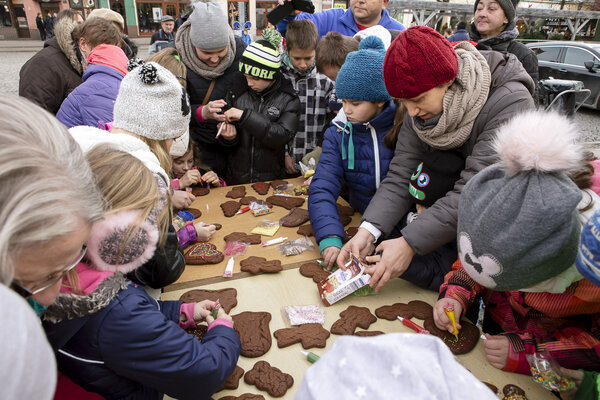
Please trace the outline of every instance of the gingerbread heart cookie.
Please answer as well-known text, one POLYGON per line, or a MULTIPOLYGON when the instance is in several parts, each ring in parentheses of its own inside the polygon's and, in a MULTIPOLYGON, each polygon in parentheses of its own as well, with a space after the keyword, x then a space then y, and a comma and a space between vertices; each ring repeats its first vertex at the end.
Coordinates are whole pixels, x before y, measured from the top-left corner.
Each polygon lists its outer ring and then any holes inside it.
POLYGON ((236 186, 238 187, 233 187, 226 195, 226 197, 234 199, 242 198, 246 195, 246 191, 245 187, 241 186, 236 186))
POLYGON ((187 248, 184 255, 186 264, 194 265, 215 264, 221 262, 224 258, 223 253, 217 250, 216 246, 210 243, 200 242, 202 243, 196 243, 187 248))
POLYGON ((257 182, 251 185, 251 187, 260 195, 265 195, 268 193, 270 186, 270 184, 265 182, 257 182))
POLYGON ((391 321, 396 320, 398 316, 409 319, 416 318, 424 320, 432 316, 433 311, 433 307, 427 303, 419 300, 412 300, 408 304, 402 303, 396 303, 390 306, 384 306, 380 307, 375 310, 375 315, 379 318, 385 319, 391 321))
POLYGON ((192 214, 193 218, 195 219, 199 218, 202 214, 203 213, 199 210, 195 208, 187 208, 182 211, 186 211, 192 214))
POLYGON ((271 196, 267 197, 265 201, 271 206, 276 205, 290 210, 295 207, 299 207, 303 205, 306 199, 298 197, 276 196, 271 196))
POLYGON ((296 232, 298 234, 304 236, 314 236, 314 231, 311 224, 307 224, 305 225, 301 225, 296 232))
POLYGON ((352 221, 352 217, 343 215, 340 215, 339 217, 340 221, 344 227, 345 226, 347 225, 352 221))
POLYGON ((244 369, 237 365, 236 366, 233 372, 227 379, 219 390, 233 390, 237 389, 239 385, 239 381, 244 374, 244 369))
POLYGON ((230 217, 234 216, 239 209, 241 204, 237 201, 228 201, 221 204, 220 205, 221 208, 225 217, 230 217))
POLYGON ((233 316, 234 328, 240 337, 241 345, 241 355, 252 358, 262 356, 270 349, 272 342, 271 335, 269 327, 269 323, 271 319, 271 314, 267 312, 251 312, 247 311, 233 316))
POLYGON ((253 274, 266 273, 274 273, 279 272, 283 270, 280 260, 268 260, 263 257, 251 256, 246 259, 240 261, 241 271, 248 272, 253 274))
POLYGON ((438 329, 433 320, 433 313, 424 322, 424 328, 434 335, 440 338, 448 346, 452 353, 456 355, 468 353, 470 351, 475 347, 480 336, 479 330, 476 326, 464 319, 460 321, 461 328, 458 334, 458 341, 454 335, 453 335, 447 331, 438 329))
POLYGON ((261 234, 248 234, 241 232, 232 232, 224 237, 225 242, 232 242, 237 241, 252 244, 261 244, 261 234))
POLYGON ((257 199, 256 197, 252 196, 245 196, 240 199, 240 203, 243 205, 249 205, 252 201, 256 201, 257 199))
POLYGON ((365 307, 350 306, 339 314, 341 318, 333 324, 330 331, 335 334, 340 335, 353 335, 357 327, 367 330, 372 323, 376 322, 377 318, 372 314, 369 309, 365 307))
POLYGON ((299 269, 300 274, 306 277, 311 277, 315 283, 320 283, 330 275, 330 273, 322 268, 318 263, 314 262, 310 262, 301 265, 299 269))
POLYGON ((326 345, 326 339, 330 336, 330 332, 323 328, 321 324, 315 323, 305 324, 296 327, 280 329, 275 331, 274 335, 277 340, 277 344, 279 348, 284 348, 296 343, 301 343, 303 348, 307 349, 315 347, 320 348, 324 348, 326 345))
POLYGON ((254 385, 259 389, 265 391, 273 397, 280 397, 284 396, 287 390, 293 385, 294 381, 292 376, 283 372, 279 369, 271 366, 267 361, 258 361, 253 367, 252 369, 245 374, 244 379, 247 384, 254 385))
POLYGON ((192 194, 197 197, 200 196, 204 196, 209 194, 211 189, 200 186, 194 186, 196 187, 192 187, 192 194))
POLYGON ((285 216, 280 219, 280 225, 287 227, 296 227, 303 224, 309 220, 309 215, 308 210, 300 208, 292 208, 292 210, 285 216))
POLYGON ((200 289, 196 289, 185 292, 180 298, 179 300, 185 303, 193 303, 200 302, 204 300, 209 300, 214 301, 219 300, 220 303, 225 312, 229 314, 232 308, 237 305, 237 290, 234 288, 226 288, 224 289, 216 290, 200 289))

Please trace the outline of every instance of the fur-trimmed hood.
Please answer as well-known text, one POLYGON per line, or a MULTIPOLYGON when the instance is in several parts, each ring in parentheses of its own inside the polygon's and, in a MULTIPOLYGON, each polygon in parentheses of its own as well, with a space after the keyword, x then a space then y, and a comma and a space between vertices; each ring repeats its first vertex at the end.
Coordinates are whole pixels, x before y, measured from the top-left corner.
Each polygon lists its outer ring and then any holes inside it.
POLYGON ((60 48, 75 70, 81 75, 83 71, 83 67, 77 55, 77 47, 72 35, 77 23, 70 18, 63 18, 55 24, 55 35, 60 48))

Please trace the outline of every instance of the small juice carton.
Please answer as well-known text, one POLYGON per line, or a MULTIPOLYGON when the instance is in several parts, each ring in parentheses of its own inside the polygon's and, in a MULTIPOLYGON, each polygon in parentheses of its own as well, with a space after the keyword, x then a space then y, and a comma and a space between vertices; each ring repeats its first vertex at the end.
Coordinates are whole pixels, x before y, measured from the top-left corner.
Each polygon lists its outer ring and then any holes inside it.
POLYGON ((351 254, 350 260, 346 265, 346 270, 338 269, 318 284, 318 288, 321 299, 326 306, 331 305, 361 288, 369 283, 370 275, 364 273, 365 267, 351 254))

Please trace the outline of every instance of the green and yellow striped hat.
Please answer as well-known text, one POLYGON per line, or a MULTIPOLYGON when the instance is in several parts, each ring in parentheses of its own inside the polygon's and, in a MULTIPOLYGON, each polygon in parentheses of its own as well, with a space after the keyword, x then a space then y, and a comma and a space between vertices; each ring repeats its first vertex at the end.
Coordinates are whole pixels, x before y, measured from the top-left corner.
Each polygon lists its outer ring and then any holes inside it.
POLYGON ((281 65, 281 57, 278 49, 277 49, 269 42, 265 40, 258 40, 251 43, 245 50, 239 62, 239 70, 244 74, 266 80, 273 80, 281 65))

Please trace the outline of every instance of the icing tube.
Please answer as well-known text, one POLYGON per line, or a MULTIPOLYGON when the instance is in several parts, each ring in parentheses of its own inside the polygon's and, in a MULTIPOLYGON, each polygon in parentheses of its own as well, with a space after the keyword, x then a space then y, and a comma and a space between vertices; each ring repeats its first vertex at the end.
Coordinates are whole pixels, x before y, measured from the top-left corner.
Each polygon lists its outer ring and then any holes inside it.
POLYGON ((414 330, 418 333, 425 334, 431 333, 427 330, 418 325, 409 319, 399 316, 397 317, 402 323, 402 324, 414 330))
POLYGON ((265 247, 271 245, 282 243, 289 238, 285 237, 280 237, 278 238, 267 241, 261 243, 261 247, 265 247))
POLYGON ((233 273, 234 265, 234 259, 232 256, 229 261, 227 263, 226 268, 224 272, 223 277, 227 278, 232 277, 233 273))

